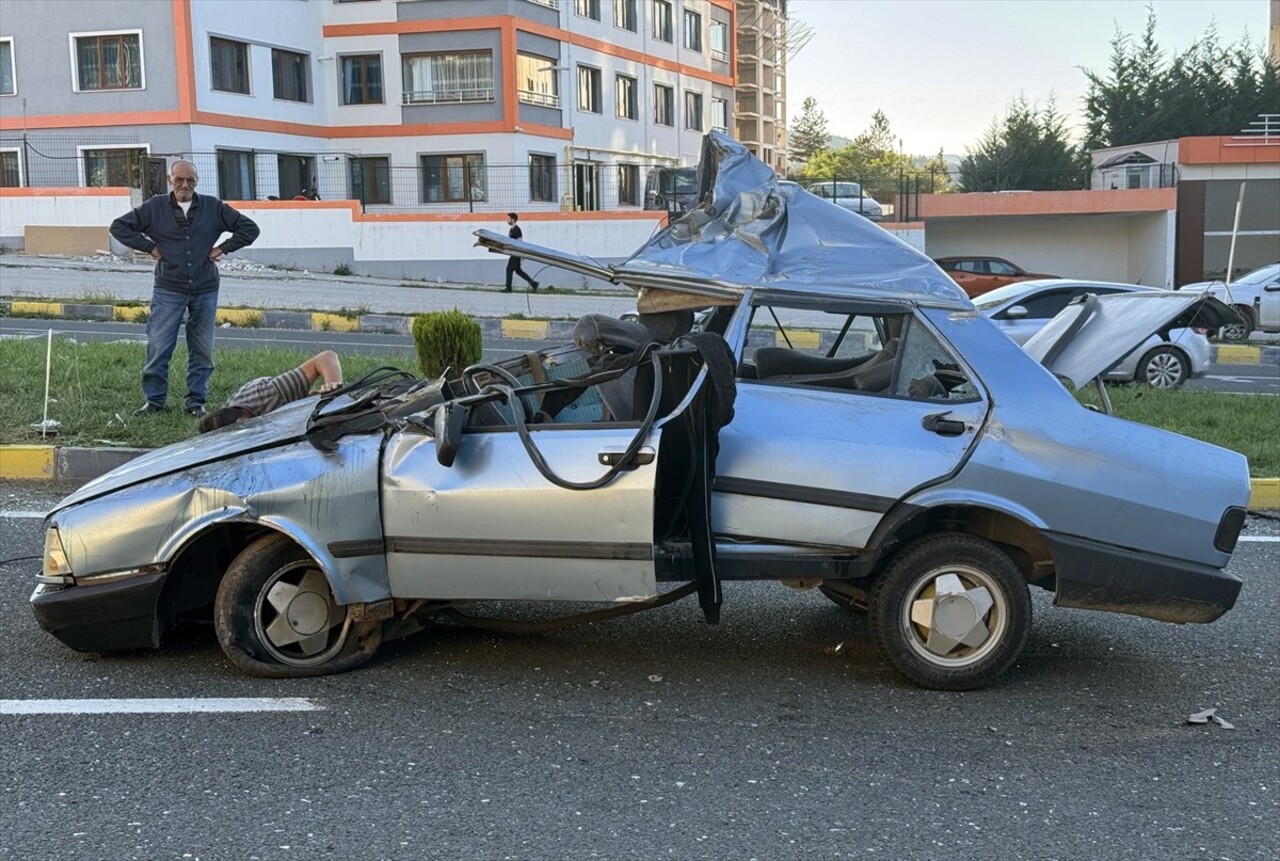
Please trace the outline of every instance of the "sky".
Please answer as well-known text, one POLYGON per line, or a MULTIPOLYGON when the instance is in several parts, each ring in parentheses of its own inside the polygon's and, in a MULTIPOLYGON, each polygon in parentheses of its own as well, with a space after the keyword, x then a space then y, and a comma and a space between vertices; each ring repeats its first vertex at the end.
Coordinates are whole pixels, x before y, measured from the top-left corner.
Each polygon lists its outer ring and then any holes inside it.
MULTIPOLYGON (((1087 81, 1080 66, 1106 75, 1115 28, 1137 37, 1145 26, 1149 0, 790 0, 789 15, 814 29, 812 39, 787 62, 788 124, 796 123, 805 97, 813 96, 827 119, 829 134, 852 137, 869 127, 874 110, 882 109, 907 154, 964 154, 1019 95, 1042 106, 1053 95, 1075 138, 1081 137, 1087 81)), ((1221 43, 1235 43, 1247 32, 1251 43, 1265 46, 1269 28, 1268 0, 1150 0, 1157 18, 1156 39, 1167 57, 1192 45, 1215 20, 1221 43)))

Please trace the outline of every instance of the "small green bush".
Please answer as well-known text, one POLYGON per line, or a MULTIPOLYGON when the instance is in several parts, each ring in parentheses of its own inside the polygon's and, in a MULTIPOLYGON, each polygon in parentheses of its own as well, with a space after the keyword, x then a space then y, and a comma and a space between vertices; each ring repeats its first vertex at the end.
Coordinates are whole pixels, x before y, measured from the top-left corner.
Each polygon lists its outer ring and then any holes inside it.
POLYGON ((449 311, 429 312, 415 316, 412 327, 412 333, 422 374, 429 378, 437 377, 450 367, 457 371, 479 361, 482 355, 482 335, 480 325, 470 316, 456 309, 449 311))
POLYGON ((349 276, 353 274, 351 268, 344 262, 338 264, 332 273, 337 276, 349 276))

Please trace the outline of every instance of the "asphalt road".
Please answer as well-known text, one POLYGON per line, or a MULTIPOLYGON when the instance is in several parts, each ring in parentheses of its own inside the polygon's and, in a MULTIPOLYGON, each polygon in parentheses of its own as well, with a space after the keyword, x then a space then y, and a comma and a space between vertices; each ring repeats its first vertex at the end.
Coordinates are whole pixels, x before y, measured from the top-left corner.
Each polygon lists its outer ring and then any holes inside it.
MULTIPOLYGON (((1181 627, 1114 615, 1054 609, 1037 593, 1036 623, 1022 660, 994 689, 963 695, 922 691, 899 681, 870 647, 863 622, 820 597, 773 584, 728 585, 723 624, 708 628, 691 599, 638 616, 540 636, 513 636, 438 627, 386 646, 368 667, 346 675, 288 682, 249 679, 229 667, 209 630, 184 631, 159 651, 107 656, 73 653, 39 630, 26 604, 37 562, 0 565, 0 697, 9 698, 305 697, 320 710, 283 713, 0 716, 0 859, 622 859, 882 859, 934 861, 1129 859, 1272 861, 1280 856, 1280 666, 1275 621, 1280 614, 1280 548, 1274 523, 1254 521, 1231 566, 1246 582, 1237 607, 1213 625, 1181 627), (1214 706, 1236 729, 1186 723, 1188 714, 1214 706)), ((0 559, 40 554, 39 519, 0 515, 0 559)), ((0 482, 0 509, 43 510, 46 488, 0 482)))
MULTIPOLYGON (((372 355, 413 355, 412 340, 406 335, 392 335, 241 328, 222 328, 217 331, 217 346, 234 348, 268 345, 306 350, 335 349, 341 354, 356 353, 372 355)), ((138 324, 61 320, 47 321, 17 318, 0 318, 0 336, 44 336, 51 326, 57 334, 84 340, 130 340, 145 341, 145 326, 138 324)), ((1255 365, 1212 365, 1206 377, 1190 381, 1186 386, 1190 389, 1280 395, 1280 368, 1273 364, 1255 365)), ((555 343, 520 340, 488 339, 485 344, 485 360, 498 361, 555 343)))

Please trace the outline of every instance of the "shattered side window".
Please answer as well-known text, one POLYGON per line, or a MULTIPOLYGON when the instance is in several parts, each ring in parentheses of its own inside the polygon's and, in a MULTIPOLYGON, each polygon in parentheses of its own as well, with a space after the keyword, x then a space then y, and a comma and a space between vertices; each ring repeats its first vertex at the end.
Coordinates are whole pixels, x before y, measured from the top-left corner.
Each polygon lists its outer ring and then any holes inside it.
POLYGON ((977 397, 977 390, 964 372, 957 358, 920 322, 913 319, 908 324, 903 334, 899 357, 900 364, 892 391, 893 395, 919 400, 967 400, 977 397))

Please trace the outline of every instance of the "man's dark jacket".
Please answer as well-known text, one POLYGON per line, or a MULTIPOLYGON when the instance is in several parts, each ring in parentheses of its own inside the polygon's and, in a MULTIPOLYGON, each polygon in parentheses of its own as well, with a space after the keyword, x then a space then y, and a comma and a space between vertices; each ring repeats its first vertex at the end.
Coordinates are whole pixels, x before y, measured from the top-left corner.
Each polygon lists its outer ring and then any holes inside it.
POLYGON ((137 208, 114 220, 110 228, 111 235, 128 247, 147 254, 157 246, 162 254, 155 267, 155 287, 191 294, 216 290, 219 285, 219 269, 208 257, 220 235, 227 231, 233 236, 219 245, 226 255, 252 243, 259 236, 259 227, 251 219, 214 197, 194 194, 185 226, 176 217, 172 193, 152 197, 137 208))

